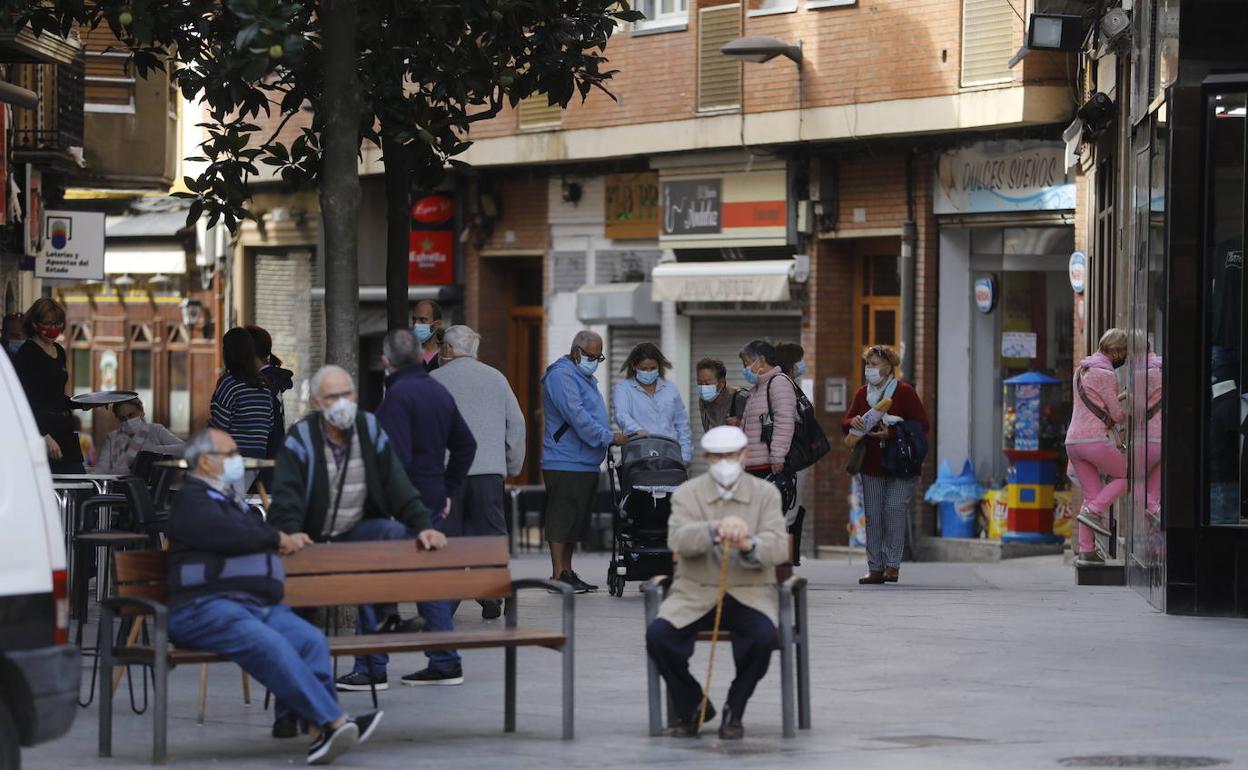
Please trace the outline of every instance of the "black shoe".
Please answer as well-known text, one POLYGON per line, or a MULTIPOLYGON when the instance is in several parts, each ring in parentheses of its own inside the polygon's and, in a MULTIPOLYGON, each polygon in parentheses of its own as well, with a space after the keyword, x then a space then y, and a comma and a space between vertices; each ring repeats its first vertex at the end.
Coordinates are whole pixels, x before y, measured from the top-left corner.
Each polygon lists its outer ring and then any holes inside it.
POLYGON ((337 679, 336 686, 338 691, 346 692, 375 690, 383 691, 388 689, 388 680, 386 675, 372 676, 362 672, 353 672, 337 679))
POLYGON ((273 724, 272 733, 272 737, 276 739, 284 739, 293 738, 297 736, 299 732, 299 719, 295 716, 291 715, 277 718, 273 724))
POLYGON ((718 733, 720 740, 741 740, 744 736, 744 729, 740 717, 734 714, 728 706, 725 706, 723 717, 718 733))
POLYGON ((358 743, 359 735, 359 727, 355 722, 348 720, 334 730, 324 730, 308 749, 307 761, 308 765, 322 765, 330 763, 339 756, 352 748, 358 743))
POLYGON ((482 619, 491 620, 501 617, 503 609, 501 600, 486 600, 478 602, 482 609, 482 619))
POLYGON ((569 570, 565 570, 560 576, 559 580, 571 586, 576 593, 584 593, 593 592, 598 590, 598 586, 589 584, 581 579, 574 571, 569 570))
POLYGON ((374 712, 357 717, 352 720, 357 725, 359 732, 358 743, 361 744, 367 741, 380 723, 384 714, 384 711, 379 710, 374 712))
POLYGON ((419 616, 414 616, 406 620, 402 619, 399 615, 394 614, 388 616, 384 622, 377 628, 377 633, 412 633, 421 632, 426 629, 426 622, 424 618, 419 616))
MULTIPOLYGON (((698 719, 700 707, 700 701, 691 715, 684 719, 678 720, 670 726, 669 735, 676 737, 697 737, 698 733, 698 719)), ((706 713, 704 723, 709 723, 717 713, 712 703, 707 702, 706 713)))
POLYGON ((411 686, 453 686, 462 685, 464 680, 463 672, 461 667, 443 671, 430 667, 423 670, 401 677, 402 685, 411 686))

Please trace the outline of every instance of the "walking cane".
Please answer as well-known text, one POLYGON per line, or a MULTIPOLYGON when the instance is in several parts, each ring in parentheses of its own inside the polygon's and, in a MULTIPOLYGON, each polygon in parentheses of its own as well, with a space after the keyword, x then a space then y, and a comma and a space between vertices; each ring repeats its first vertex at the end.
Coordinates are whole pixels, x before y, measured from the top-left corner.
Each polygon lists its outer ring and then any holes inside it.
POLYGON ((709 701, 709 695, 716 649, 726 591, 726 584, 731 545, 730 541, 724 540, 721 558, 721 564, 714 621, 712 631, 711 644, 706 681, 703 691, 695 735, 699 733, 704 722, 709 701))

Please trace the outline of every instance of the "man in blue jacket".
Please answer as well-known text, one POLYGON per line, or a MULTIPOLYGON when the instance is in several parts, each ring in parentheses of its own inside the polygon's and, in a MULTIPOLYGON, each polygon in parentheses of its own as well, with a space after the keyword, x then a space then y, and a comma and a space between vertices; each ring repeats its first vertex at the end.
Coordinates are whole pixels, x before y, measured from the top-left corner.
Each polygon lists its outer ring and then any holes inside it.
MULTIPOLYGON (((449 391, 431 377, 426 369, 420 341, 410 329, 396 329, 387 333, 383 340, 383 364, 387 371, 385 396, 376 415, 408 475, 409 480, 432 510, 431 525, 445 534, 452 498, 464 483, 475 456, 477 444, 449 391)), ((430 663, 427 669, 401 677, 403 685, 460 685, 463 681, 461 658, 455 650, 425 653, 430 663)), ((418 603, 418 610, 429 630, 453 630, 454 602, 447 601, 418 603)))
POLYGON ((308 764, 325 764, 370 736, 382 717, 381 711, 352 720, 337 703, 328 644, 321 631, 298 616, 284 604, 284 568, 280 556, 297 552, 311 541, 305 533, 288 534, 273 528, 236 496, 233 485, 243 478, 243 460, 233 439, 221 430, 209 429, 194 435, 183 450, 190 472, 171 509, 167 527, 169 542, 169 637, 177 645, 219 654, 237 663, 309 724, 313 739, 308 751, 308 764))
POLYGON ((572 556, 576 543, 580 540, 598 488, 599 470, 610 446, 624 444, 626 434, 612 432, 605 403, 599 391, 594 373, 604 358, 602 337, 592 331, 584 330, 575 335, 569 354, 549 366, 542 380, 545 427, 541 467, 546 490, 545 528, 552 559, 552 578, 566 583, 581 593, 597 590, 597 586, 586 583, 572 570, 572 556))

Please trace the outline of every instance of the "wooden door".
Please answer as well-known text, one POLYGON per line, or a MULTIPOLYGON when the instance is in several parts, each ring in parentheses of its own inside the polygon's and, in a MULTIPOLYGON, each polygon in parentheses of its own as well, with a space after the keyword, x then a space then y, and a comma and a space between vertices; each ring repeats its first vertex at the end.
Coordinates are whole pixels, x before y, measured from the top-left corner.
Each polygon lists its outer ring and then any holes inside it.
MULTIPOLYGON (((898 257, 894 251, 867 247, 855 255, 855 299, 854 332, 858 351, 875 344, 887 345, 900 350, 901 338, 901 309, 900 280, 898 272, 898 257)), ((855 385, 862 385, 861 365, 853 367, 855 385)))
POLYGON ((537 483, 538 460, 541 450, 543 426, 540 381, 543 374, 542 361, 542 336, 544 317, 543 307, 537 306, 513 306, 509 312, 506 375, 513 388, 526 422, 526 457, 524 469, 516 476, 508 479, 508 483, 525 484, 537 483))

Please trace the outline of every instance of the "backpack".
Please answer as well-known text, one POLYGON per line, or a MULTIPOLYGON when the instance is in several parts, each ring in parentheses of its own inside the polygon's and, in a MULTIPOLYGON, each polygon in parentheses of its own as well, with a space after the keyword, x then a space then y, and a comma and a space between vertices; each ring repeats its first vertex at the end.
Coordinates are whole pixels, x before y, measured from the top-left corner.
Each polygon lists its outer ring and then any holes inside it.
POLYGON ((921 473, 923 463, 928 451, 928 443, 926 435, 920 423, 913 420, 905 420, 894 425, 894 437, 885 443, 881 466, 890 477, 909 478, 917 476, 921 473))
POLYGON ((817 420, 814 407, 801 389, 786 375, 781 374, 769 381, 766 389, 767 403, 767 412, 764 417, 763 438, 766 444, 770 447, 774 421, 774 414, 771 403, 770 390, 772 382, 781 378, 788 382, 795 392, 795 413, 794 434, 786 459, 787 470, 796 472, 812 466, 830 451, 830 445, 825 433, 817 420))

